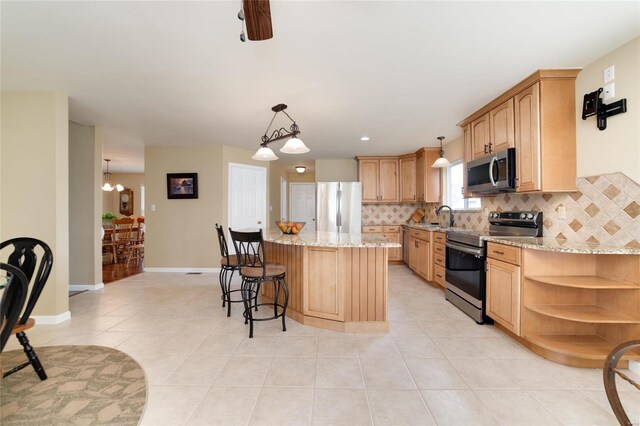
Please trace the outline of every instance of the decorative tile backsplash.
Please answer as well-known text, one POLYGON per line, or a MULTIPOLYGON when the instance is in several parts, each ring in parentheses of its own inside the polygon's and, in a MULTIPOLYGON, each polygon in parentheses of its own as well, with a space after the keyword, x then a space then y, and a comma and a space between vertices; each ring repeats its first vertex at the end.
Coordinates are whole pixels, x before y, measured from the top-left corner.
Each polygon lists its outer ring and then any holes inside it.
POLYGON ((407 223, 416 209, 422 207, 422 203, 417 203, 413 204, 372 204, 362 205, 361 209, 362 213, 361 219, 363 225, 399 225, 407 223))
MULTIPOLYGON (((485 230, 489 227, 487 216, 490 211, 512 211, 525 210, 540 211, 544 213, 543 236, 578 241, 598 243, 606 245, 621 245, 631 248, 640 248, 640 185, 622 173, 615 173, 577 179, 577 191, 570 193, 520 194, 501 194, 494 197, 482 198, 482 209, 478 211, 462 212, 454 212, 455 226, 466 229, 485 230), (566 218, 560 220, 560 213, 564 207, 566 218)), ((427 215, 424 221, 433 222, 439 221, 434 212, 436 204, 426 204, 425 208, 427 215)), ((448 210, 441 219, 444 224, 448 218, 448 210)))

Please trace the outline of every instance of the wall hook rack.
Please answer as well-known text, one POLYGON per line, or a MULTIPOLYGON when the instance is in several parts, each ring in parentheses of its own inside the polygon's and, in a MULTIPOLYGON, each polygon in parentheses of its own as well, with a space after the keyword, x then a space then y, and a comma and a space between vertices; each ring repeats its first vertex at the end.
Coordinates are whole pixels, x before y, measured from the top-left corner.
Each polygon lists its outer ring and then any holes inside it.
POLYGON ((584 95, 582 118, 584 120, 591 116, 596 115, 597 119, 597 127, 602 131, 606 129, 607 123, 607 118, 627 111, 626 104, 626 98, 607 105, 603 103, 600 96, 604 88, 599 88, 598 90, 584 95))

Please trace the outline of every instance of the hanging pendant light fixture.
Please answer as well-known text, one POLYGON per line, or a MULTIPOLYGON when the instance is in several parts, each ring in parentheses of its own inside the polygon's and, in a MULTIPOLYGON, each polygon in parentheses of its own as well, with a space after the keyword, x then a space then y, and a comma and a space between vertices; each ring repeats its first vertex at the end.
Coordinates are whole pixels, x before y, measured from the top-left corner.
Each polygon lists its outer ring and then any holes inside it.
POLYGON ((436 168, 440 168, 449 167, 451 164, 444 156, 443 144, 444 136, 440 136, 437 138, 440 142, 440 149, 439 153, 440 157, 433 163, 431 167, 436 168))
POLYGON ((301 154, 309 152, 310 150, 298 136, 301 133, 297 124, 286 112, 287 105, 283 104, 279 104, 271 108, 274 115, 269 125, 261 139, 261 147, 252 158, 259 161, 271 161, 279 159, 267 145, 273 142, 283 139, 290 138, 279 151, 286 154, 301 154), (279 112, 282 112, 293 122, 288 130, 282 127, 276 130, 268 137, 268 133, 276 117, 279 112))
POLYGON ((100 188, 104 191, 113 191, 115 188, 119 192, 123 191, 125 187, 120 184, 113 185, 112 182, 112 176, 109 170, 109 165, 110 159, 103 159, 106 163, 106 172, 103 173, 103 179, 104 183, 102 187, 100 188))
POLYGON ((304 166, 296 166, 295 169, 297 173, 302 174, 306 171, 306 167, 304 166))

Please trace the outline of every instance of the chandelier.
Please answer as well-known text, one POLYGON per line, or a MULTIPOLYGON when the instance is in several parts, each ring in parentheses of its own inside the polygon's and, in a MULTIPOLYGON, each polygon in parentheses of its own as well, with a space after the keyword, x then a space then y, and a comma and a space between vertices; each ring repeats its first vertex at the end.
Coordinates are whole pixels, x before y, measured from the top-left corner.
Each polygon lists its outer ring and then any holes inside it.
POLYGON ((440 145, 439 158, 433 163, 431 167, 436 168, 442 168, 449 167, 451 164, 444 156, 443 144, 444 136, 440 136, 436 138, 440 141, 440 145))
POLYGON ((251 159, 262 161, 271 161, 279 159, 272 150, 268 147, 269 143, 288 138, 289 139, 279 151, 286 154, 302 154, 311 151, 305 145, 302 140, 297 137, 301 132, 297 123, 286 113, 287 105, 283 104, 279 104, 271 108, 274 113, 273 117, 261 139, 260 147, 251 159), (292 123, 289 129, 281 128, 273 131, 270 137, 268 134, 276 117, 280 111, 287 116, 292 123))
POLYGON ((106 163, 106 170, 103 174, 103 179, 104 183, 101 189, 104 191, 113 191, 115 188, 119 192, 124 190, 124 186, 120 184, 113 185, 112 182, 112 176, 110 172, 109 171, 109 165, 110 159, 103 159, 106 163))

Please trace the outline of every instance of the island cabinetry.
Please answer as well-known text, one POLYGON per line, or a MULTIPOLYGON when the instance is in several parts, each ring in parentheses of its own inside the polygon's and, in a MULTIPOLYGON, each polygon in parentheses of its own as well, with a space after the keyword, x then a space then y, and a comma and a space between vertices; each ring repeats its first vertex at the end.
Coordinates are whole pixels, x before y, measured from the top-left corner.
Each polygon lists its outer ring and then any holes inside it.
POLYGON ((516 335, 520 335, 521 274, 520 261, 520 248, 505 246, 493 243, 487 243, 487 250, 486 279, 487 284, 486 289, 486 307, 487 315, 516 335))
MULTIPOLYGON (((601 368, 607 355, 616 345, 629 340, 640 339, 640 255, 630 254, 609 254, 570 252, 561 252, 522 248, 520 257, 509 251, 520 248, 489 242, 488 246, 487 275, 487 313, 501 326, 519 337, 525 345, 543 357, 568 365, 580 367, 601 368)), ((635 356, 640 356, 639 350, 635 356)))
MULTIPOLYGON (((362 233, 383 237, 388 241, 402 245, 401 227, 397 225, 370 225, 368 226, 362 226, 362 233)), ((397 248, 390 248, 388 258, 389 262, 401 262, 403 259, 403 250, 402 246, 397 248)))
POLYGON ((359 181, 362 185, 362 203, 388 203, 400 201, 399 170, 399 163, 397 157, 358 157, 358 171, 359 181))
MULTIPOLYGON (((387 311, 387 267, 388 247, 348 247, 296 245, 265 241, 267 261, 285 265, 287 269, 286 275, 289 291, 289 298, 287 316, 301 323, 331 330, 347 332, 388 332, 387 311)), ((262 290, 262 297, 269 300, 274 300, 272 285, 263 285, 262 290)), ((279 300, 283 301, 282 293, 279 300)))

